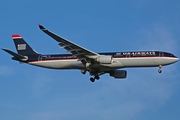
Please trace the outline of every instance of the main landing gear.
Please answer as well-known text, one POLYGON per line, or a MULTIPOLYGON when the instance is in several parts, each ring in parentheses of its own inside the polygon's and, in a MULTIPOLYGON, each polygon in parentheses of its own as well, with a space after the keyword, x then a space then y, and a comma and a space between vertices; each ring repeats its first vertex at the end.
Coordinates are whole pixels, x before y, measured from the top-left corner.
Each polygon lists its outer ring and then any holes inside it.
POLYGON ((92 76, 90 79, 91 82, 95 82, 95 80, 99 80, 101 78, 97 75, 95 75, 94 78, 92 76))
POLYGON ((158 72, 161 73, 162 73, 162 65, 159 65, 159 69, 158 72))
MULTIPOLYGON (((102 74, 94 73, 90 73, 91 76, 95 76, 93 77, 91 77, 90 80, 91 82, 95 82, 95 80, 99 80, 101 78, 98 76, 102 74)), ((86 71, 88 70, 82 69, 81 72, 82 74, 86 74, 86 71)))

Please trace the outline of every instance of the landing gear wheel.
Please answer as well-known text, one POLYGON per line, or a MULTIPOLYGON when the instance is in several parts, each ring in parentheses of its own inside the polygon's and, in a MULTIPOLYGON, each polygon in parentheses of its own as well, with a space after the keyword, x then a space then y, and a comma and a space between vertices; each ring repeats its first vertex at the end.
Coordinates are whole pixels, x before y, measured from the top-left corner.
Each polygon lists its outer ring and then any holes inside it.
POLYGON ((97 75, 93 78, 99 80, 101 78, 97 75))
POLYGON ((92 76, 90 79, 91 82, 94 82, 95 80, 92 76))
POLYGON ((162 73, 162 70, 160 69, 157 71, 160 73, 162 73))
POLYGON ((159 69, 158 72, 161 73, 162 73, 162 69, 161 71, 162 67, 162 65, 159 65, 159 69))

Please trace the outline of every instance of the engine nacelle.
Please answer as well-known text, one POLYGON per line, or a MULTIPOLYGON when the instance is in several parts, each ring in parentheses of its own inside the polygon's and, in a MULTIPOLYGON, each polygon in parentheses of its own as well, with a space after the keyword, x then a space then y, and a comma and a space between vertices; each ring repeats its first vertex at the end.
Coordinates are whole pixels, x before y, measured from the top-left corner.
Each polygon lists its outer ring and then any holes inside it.
POLYGON ((114 61, 113 60, 112 56, 108 56, 103 55, 99 56, 96 60, 98 62, 104 64, 110 64, 114 61))
POLYGON ((109 73, 110 75, 111 76, 115 78, 121 78, 119 79, 123 78, 126 78, 127 76, 127 71, 125 70, 115 70, 109 73))

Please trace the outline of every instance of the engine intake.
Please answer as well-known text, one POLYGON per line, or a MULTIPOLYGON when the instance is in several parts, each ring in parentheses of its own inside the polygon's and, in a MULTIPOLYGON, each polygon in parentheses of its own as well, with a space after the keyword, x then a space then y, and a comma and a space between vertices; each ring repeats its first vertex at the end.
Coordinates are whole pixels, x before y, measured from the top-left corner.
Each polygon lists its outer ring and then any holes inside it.
POLYGON ((112 56, 108 56, 103 55, 99 56, 96 60, 98 62, 104 64, 110 64, 114 61, 113 60, 112 56))
POLYGON ((112 71, 108 74, 111 76, 115 78, 121 78, 119 79, 123 78, 126 78, 127 76, 127 71, 125 70, 116 70, 112 71))

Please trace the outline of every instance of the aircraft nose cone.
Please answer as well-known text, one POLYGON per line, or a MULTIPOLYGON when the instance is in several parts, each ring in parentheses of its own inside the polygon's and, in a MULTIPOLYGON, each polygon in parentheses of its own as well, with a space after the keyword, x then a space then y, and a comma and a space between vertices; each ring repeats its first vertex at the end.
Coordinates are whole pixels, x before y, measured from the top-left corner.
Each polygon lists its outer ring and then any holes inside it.
POLYGON ((176 62, 180 60, 179 59, 177 56, 176 61, 176 62))
POLYGON ((172 60, 175 62, 179 61, 179 59, 180 58, 176 57, 172 60))

